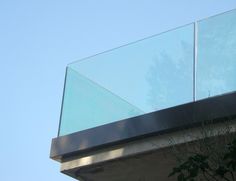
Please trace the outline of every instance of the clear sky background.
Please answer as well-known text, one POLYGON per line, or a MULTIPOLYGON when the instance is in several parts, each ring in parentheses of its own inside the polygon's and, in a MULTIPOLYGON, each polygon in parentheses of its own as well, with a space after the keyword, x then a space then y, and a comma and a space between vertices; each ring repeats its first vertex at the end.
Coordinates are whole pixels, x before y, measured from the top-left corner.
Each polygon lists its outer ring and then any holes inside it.
POLYGON ((83 0, 0 0, 0 104, 0 181, 69 181, 73 179, 59 173, 59 163, 49 159, 49 155, 51 138, 56 137, 59 119, 65 69, 67 64, 78 59, 140 39, 163 31, 232 9, 236 8, 236 0, 120 0, 83 0))

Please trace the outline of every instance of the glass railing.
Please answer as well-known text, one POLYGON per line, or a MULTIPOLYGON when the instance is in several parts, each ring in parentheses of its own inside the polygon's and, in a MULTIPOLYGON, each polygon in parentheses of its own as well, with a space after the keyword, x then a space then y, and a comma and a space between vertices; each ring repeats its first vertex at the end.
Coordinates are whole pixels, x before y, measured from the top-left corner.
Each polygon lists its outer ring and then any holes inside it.
POLYGON ((236 9, 229 12, 194 23, 163 33, 124 46, 69 64, 67 68, 66 78, 62 109, 59 132, 59 136, 68 134, 113 122, 186 103, 236 90, 236 9))

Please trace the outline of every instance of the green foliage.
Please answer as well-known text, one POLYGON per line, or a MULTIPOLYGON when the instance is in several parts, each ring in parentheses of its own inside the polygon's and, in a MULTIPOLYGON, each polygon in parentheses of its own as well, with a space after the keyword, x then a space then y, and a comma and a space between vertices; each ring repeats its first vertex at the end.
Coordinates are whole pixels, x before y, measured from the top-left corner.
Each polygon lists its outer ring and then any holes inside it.
POLYGON ((194 155, 189 157, 185 162, 181 164, 177 167, 174 167, 172 172, 171 172, 169 176, 174 176, 172 175, 178 174, 178 181, 194 181, 194 180, 198 175, 200 171, 205 172, 208 168, 209 170, 209 165, 207 161, 208 157, 203 155, 197 154, 194 155))
POLYGON ((232 141, 233 142, 227 145, 228 152, 225 154, 223 159, 226 163, 227 168, 231 170, 232 171, 236 171, 236 139, 232 141))
POLYGON ((207 154, 201 153, 197 153, 193 154, 186 159, 186 160, 181 162, 178 166, 174 167, 172 171, 169 175, 169 177, 176 175, 177 175, 177 180, 180 181, 196 181, 200 179, 208 181, 213 180, 218 181, 222 180, 229 181, 235 181, 234 175, 236 170, 236 139, 234 139, 231 143, 225 146, 226 147, 222 154, 224 156, 221 158, 219 158, 217 162, 212 162, 211 157, 211 153, 207 154))

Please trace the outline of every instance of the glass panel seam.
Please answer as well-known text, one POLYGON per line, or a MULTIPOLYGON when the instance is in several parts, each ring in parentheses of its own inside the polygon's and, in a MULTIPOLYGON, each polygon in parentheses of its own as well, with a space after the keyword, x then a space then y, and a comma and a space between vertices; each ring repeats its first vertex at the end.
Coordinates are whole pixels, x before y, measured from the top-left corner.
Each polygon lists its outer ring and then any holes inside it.
POLYGON ((197 79, 197 67, 198 51, 198 22, 195 22, 194 25, 194 45, 193 49, 194 47, 193 53, 194 51, 193 60, 193 101, 196 101, 196 91, 197 83, 196 85, 197 79))

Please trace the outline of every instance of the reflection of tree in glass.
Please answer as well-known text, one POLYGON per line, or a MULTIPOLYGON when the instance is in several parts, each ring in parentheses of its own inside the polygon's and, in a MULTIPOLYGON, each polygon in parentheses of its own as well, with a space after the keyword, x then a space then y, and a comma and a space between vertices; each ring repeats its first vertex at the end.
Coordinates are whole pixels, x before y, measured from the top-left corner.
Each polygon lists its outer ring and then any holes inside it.
POLYGON ((148 104, 155 110, 173 106, 183 103, 191 101, 192 95, 192 84, 193 52, 193 46, 186 42, 182 41, 177 48, 176 46, 174 51, 173 49, 168 50, 164 50, 157 52, 152 65, 149 70, 146 78, 148 83, 149 83, 150 87, 148 98, 148 104))

